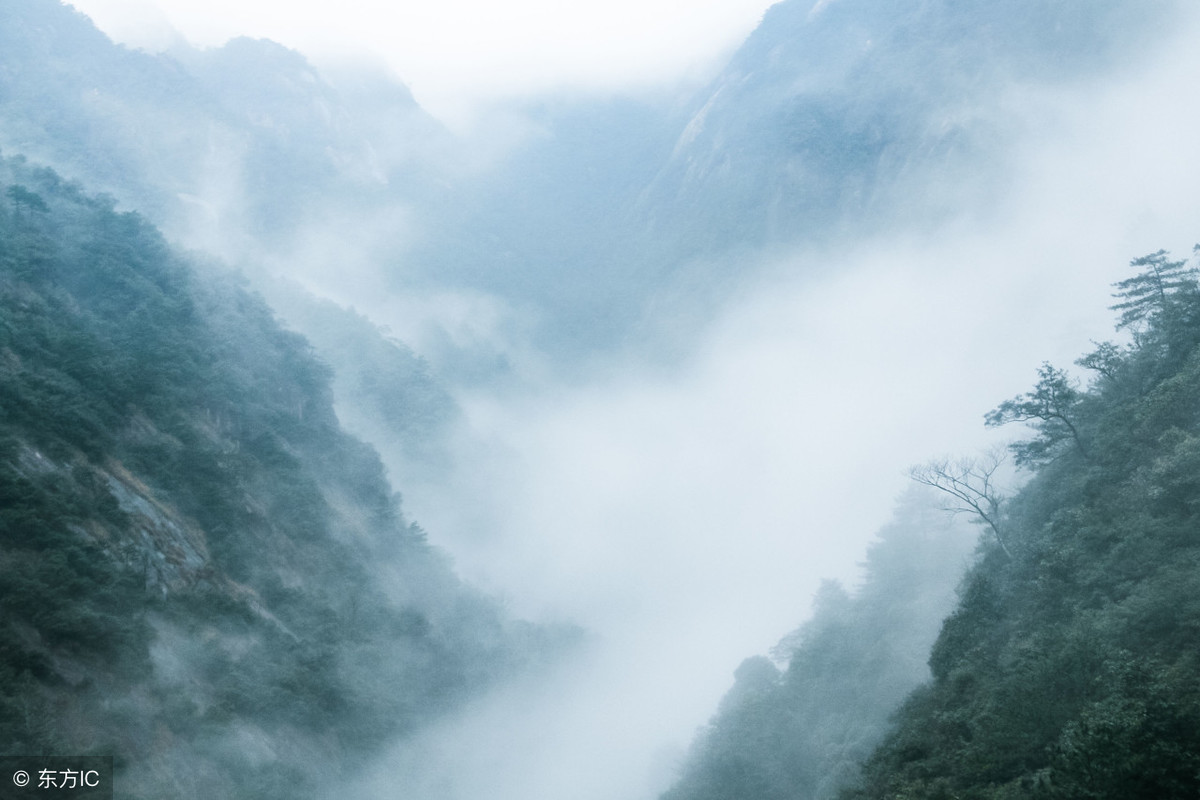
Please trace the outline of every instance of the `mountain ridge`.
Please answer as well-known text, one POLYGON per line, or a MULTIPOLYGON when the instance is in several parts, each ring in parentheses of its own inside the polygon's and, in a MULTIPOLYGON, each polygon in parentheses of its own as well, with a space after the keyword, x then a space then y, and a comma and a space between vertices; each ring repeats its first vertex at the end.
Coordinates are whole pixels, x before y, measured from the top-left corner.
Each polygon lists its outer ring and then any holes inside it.
POLYGON ((419 527, 405 518, 374 450, 342 432, 332 408, 331 373, 301 337, 281 328, 268 308, 233 276, 204 272, 172 251, 149 223, 16 156, 0 161, 0 181, 10 202, 0 209, 0 652, 0 752, 115 753, 122 797, 187 796, 186 786, 210 796, 313 796, 330 780, 512 671, 531 667, 572 636, 511 620, 495 603, 462 585, 419 527))

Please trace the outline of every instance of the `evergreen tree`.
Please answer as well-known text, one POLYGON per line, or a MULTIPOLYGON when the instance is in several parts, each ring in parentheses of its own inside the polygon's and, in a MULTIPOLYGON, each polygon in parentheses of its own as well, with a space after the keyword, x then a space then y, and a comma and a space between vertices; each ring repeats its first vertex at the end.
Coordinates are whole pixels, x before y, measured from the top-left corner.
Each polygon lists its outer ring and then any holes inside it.
POLYGON ((1121 312, 1117 324, 1117 329, 1130 329, 1137 338, 1150 330, 1161 331, 1170 328, 1193 303, 1200 286, 1197 282, 1197 269, 1188 266, 1187 260, 1170 261, 1165 250, 1160 251, 1132 260, 1130 266, 1140 270, 1138 274, 1116 283, 1114 296, 1121 300, 1109 308, 1121 312))

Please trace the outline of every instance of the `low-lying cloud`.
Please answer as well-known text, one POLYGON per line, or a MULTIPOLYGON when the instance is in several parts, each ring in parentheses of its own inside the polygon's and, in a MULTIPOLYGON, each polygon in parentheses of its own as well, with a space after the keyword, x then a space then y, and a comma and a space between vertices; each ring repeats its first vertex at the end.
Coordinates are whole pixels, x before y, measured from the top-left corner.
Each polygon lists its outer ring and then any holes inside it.
POLYGON ((1200 76, 1193 49, 1170 46, 1141 74, 1059 95, 1018 98, 1026 129, 1009 194, 932 231, 854 243, 824 252, 798 252, 763 269, 764 280, 720 313, 695 339, 692 351, 670 370, 652 369, 634 359, 582 384, 544 383, 505 395, 479 394, 464 401, 473 430, 464 440, 454 481, 408 496, 411 510, 455 556, 464 576, 507 598, 516 612, 535 618, 569 618, 592 629, 595 646, 558 679, 527 688, 523 700, 500 694, 441 740, 449 749, 441 798, 649 798, 664 787, 663 753, 678 752, 710 714, 741 658, 764 650, 803 619, 821 578, 853 580, 866 544, 905 485, 904 468, 940 454, 969 453, 1020 431, 984 431, 982 413, 1031 386, 1044 359, 1065 367, 1112 331, 1110 284, 1128 275, 1127 259, 1164 247, 1186 256, 1197 235, 1200 154, 1193 144, 1198 112, 1180 101, 1200 76))

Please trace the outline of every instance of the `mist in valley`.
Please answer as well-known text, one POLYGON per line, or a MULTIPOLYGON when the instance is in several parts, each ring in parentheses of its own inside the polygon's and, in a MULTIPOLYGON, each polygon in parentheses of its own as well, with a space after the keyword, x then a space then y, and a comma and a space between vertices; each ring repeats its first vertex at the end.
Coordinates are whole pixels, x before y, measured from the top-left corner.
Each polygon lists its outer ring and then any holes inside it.
MULTIPOLYGON (((581 628, 579 643, 523 672, 517 671, 398 738, 328 796, 458 800, 655 799, 678 781, 694 737, 718 710, 748 656, 763 655, 809 619, 834 580, 867 619, 873 579, 904 560, 878 544, 888 530, 945 528, 919 600, 894 701, 928 676, 923 657, 954 602, 953 588, 973 560, 980 527, 935 511, 913 512, 907 467, 935 457, 977 454, 1020 433, 983 427, 983 414, 1034 383, 1041 362, 1070 366, 1112 331, 1111 284, 1130 276, 1129 259, 1165 248, 1182 257, 1194 245, 1200 163, 1190 91, 1200 77, 1195 14, 1163 3, 1130 42, 1154 46, 1088 58, 1051 80, 1023 74, 1020 51, 981 71, 947 109, 932 100, 889 130, 887 119, 814 132, 834 142, 792 186, 808 199, 745 207, 756 190, 696 147, 728 145, 721 102, 763 72, 721 73, 737 42, 696 23, 697 53, 656 67, 633 35, 629 64, 600 79, 573 62, 551 79, 531 65, 510 66, 503 89, 459 63, 412 77, 416 99, 380 68, 326 72, 331 139, 310 146, 346 169, 295 176, 281 189, 254 183, 285 172, 302 114, 251 177, 260 144, 222 112, 233 147, 210 146, 210 166, 163 189, 149 166, 127 196, 171 195, 158 222, 176 242, 242 269, 283 321, 306 335, 334 371, 333 396, 340 424, 377 449, 406 512, 461 577, 521 621, 581 628), (820 210, 793 224, 787 215, 807 203, 820 210), (727 215, 733 237, 703 221, 727 215)), ((95 3, 95 21, 136 46, 183 47, 135 6, 95 3)), ((888 69, 835 65, 828 74, 788 78, 822 100, 888 69)), ((792 15, 862 14, 864 28, 887 25, 878 4, 839 0, 792 15)), ((196 50, 192 62, 217 94, 231 84, 212 51, 196 50)), ((937 82, 898 44, 900 80, 937 82)), ((848 47, 856 26, 842 21, 828 35, 832 46, 848 47)), ((744 9, 703 15, 737 22, 750 32, 744 9)), ((1030 42, 1038 58, 1056 64, 1052 44, 1030 42)), ((1124 41, 1107 29, 1096 36, 1098 51, 1124 41)), ((876 110, 850 96, 846 118, 876 110)), ((877 708, 867 727, 882 732, 889 708, 877 708)), ((347 16, 347 36, 367 37, 357 17, 347 16)), ((918 102, 879 87, 887 103, 918 102)), ((775 667, 786 670, 788 648, 774 651, 775 667)), ((1009 492, 1029 474, 1006 472, 1009 492)))
MULTIPOLYGON (((451 552, 462 575, 505 598, 523 617, 578 620, 597 638, 579 666, 536 699, 504 700, 448 735, 456 767, 439 763, 433 797, 653 797, 673 780, 664 762, 679 759, 694 730, 708 719, 743 657, 766 650, 810 613, 810 603, 823 578, 855 586, 864 551, 907 483, 906 467, 940 455, 971 455, 1014 434, 983 429, 982 414, 1032 381, 1042 360, 1066 366, 1111 330, 1109 286, 1130 274, 1126 262, 1112 253, 1189 252, 1197 156, 1186 140, 1195 114, 1175 101, 1197 73, 1184 37, 1134 74, 1072 93, 1013 100, 1024 134, 1013 144, 1015 171, 1003 192, 939 224, 728 267, 752 276, 707 320, 689 324, 689 346, 664 364, 646 340, 600 360, 593 374, 564 383, 542 376, 499 395, 475 389, 460 398, 471 433, 463 439, 450 480, 407 495, 410 507, 451 552)), ((946 180, 972 181, 968 171, 946 180)))

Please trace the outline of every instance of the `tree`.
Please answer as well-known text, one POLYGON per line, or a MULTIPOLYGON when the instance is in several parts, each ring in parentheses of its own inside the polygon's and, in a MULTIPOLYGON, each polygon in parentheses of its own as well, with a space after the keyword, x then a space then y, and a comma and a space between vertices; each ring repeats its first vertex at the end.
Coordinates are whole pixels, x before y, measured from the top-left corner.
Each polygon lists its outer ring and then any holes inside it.
POLYGON ((1000 450, 991 450, 983 458, 963 458, 953 462, 948 458, 936 459, 910 469, 909 477, 918 483, 937 489, 948 497, 950 501, 942 508, 952 513, 970 513, 975 517, 975 521, 990 528, 1003 552, 1011 558, 1011 552, 1006 542, 1002 523, 1003 507, 1006 497, 996 485, 996 474, 1007 459, 1000 450))
POLYGON ((8 188, 6 194, 13 202, 15 214, 19 217, 21 205, 28 210, 48 213, 50 209, 42 197, 21 185, 13 185, 8 188))
POLYGON ((1090 454, 1076 424, 1074 411, 1085 395, 1076 387, 1075 381, 1064 371, 1044 362, 1038 371, 1039 379, 1032 391, 1004 402, 984 416, 987 427, 995 427, 1014 422, 1034 422, 1039 435, 1035 439, 1011 445, 1018 466, 1043 463, 1057 456, 1063 442, 1071 441, 1085 458, 1090 454))
POLYGON ((1139 346, 1145 344, 1148 332, 1170 333, 1183 318, 1192 304, 1185 301, 1200 296, 1200 284, 1197 279, 1198 270, 1187 266, 1187 260, 1169 261, 1165 249, 1133 260, 1129 265, 1140 270, 1138 274, 1115 284, 1114 297, 1121 300, 1109 308, 1122 312, 1116 328, 1130 330, 1139 346))
POLYGON ((1117 380, 1117 374, 1125 360, 1125 350, 1113 342, 1105 341, 1096 345, 1096 350, 1076 360, 1076 364, 1097 373, 1109 381, 1117 380))

